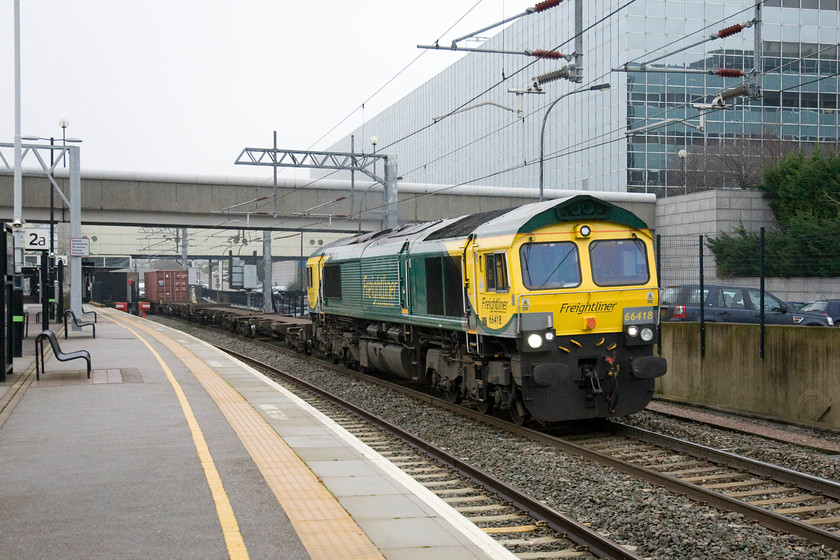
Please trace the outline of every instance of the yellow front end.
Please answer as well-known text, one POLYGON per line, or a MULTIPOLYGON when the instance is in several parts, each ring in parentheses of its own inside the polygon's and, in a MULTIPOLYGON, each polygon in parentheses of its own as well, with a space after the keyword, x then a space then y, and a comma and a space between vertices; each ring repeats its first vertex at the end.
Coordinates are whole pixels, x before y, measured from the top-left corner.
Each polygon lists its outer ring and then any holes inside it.
POLYGON ((544 327, 553 329, 556 336, 583 334, 621 332, 628 323, 657 323, 658 291, 654 262, 653 241, 649 231, 603 222, 593 222, 576 224, 567 222, 550 226, 528 234, 517 235, 512 242, 504 236, 482 239, 470 246, 467 271, 472 306, 477 316, 478 330, 507 337, 529 328, 526 316, 539 316, 545 319, 544 327))
POLYGON ((307 260, 307 285, 306 285, 308 304, 312 312, 320 312, 320 290, 319 292, 321 269, 325 258, 321 256, 313 256, 307 260))
POLYGON ((653 379, 665 373, 665 361, 652 355, 657 323, 658 290, 654 261, 653 241, 649 231, 610 222, 595 221, 582 223, 566 222, 551 224, 527 234, 480 238, 468 247, 469 291, 475 318, 470 324, 474 333, 482 338, 483 348, 507 348, 511 353, 511 375, 524 406, 531 415, 544 421, 554 421, 631 414, 645 407, 653 391, 653 379))

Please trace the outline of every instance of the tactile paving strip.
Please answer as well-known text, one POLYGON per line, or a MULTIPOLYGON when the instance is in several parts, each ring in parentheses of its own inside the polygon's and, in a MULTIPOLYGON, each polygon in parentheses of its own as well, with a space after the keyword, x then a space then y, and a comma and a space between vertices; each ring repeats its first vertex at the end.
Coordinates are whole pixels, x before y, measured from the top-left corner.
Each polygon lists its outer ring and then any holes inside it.
POLYGON ((152 335, 172 352, 188 367, 217 403, 253 459, 291 521, 301 540, 313 560, 334 559, 338 550, 343 560, 380 559, 384 557, 355 522, 308 468, 251 405, 210 367, 191 352, 164 334, 138 323, 132 324, 152 335))

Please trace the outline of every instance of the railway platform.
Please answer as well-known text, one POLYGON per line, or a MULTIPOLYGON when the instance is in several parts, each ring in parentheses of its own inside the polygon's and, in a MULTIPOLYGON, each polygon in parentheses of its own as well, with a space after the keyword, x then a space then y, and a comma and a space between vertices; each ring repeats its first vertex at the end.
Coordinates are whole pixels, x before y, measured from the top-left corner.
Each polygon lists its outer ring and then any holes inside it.
POLYGON ((52 323, 63 352, 89 350, 93 372, 88 380, 84 360, 60 362, 48 354, 45 372, 36 381, 34 340, 41 327, 30 328, 23 357, 14 359, 14 372, 0 388, 0 556, 11 558, 175 558, 392 559, 396 560, 510 558, 514 556, 387 460, 288 391, 247 366, 212 347, 179 331, 112 309, 99 309, 95 340, 88 329, 71 331, 65 340, 61 324, 52 323))

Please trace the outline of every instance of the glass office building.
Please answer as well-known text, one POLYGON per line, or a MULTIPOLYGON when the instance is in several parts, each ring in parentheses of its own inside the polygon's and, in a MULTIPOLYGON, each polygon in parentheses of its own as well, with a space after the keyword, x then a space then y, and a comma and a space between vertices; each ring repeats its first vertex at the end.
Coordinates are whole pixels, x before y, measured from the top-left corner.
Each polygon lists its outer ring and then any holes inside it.
MULTIPOLYGON (((543 141, 544 189, 653 192, 661 196, 691 188, 750 186, 761 178, 755 171, 766 156, 799 145, 827 144, 834 149, 840 136, 838 124, 838 49, 840 22, 837 0, 768 0, 757 9, 752 2, 733 0, 687 0, 583 1, 567 0, 554 9, 521 18, 485 42, 481 48, 505 51, 556 50, 572 58, 575 51, 575 4, 582 6, 581 82, 559 80, 541 85, 543 93, 512 93, 508 90, 533 90, 533 78, 570 64, 569 60, 550 60, 512 54, 471 53, 354 131, 357 152, 372 150, 366 138, 378 136, 377 151, 398 156, 399 174, 406 182, 537 188, 540 176, 540 146, 543 141), (717 96, 747 83, 756 84, 761 97, 736 96, 725 100, 726 109, 710 107, 717 96), (745 25, 742 31, 723 38, 705 40, 734 25, 745 25), (714 73, 720 68, 744 71, 744 76, 722 77, 714 73), (588 90, 592 85, 610 83, 609 90, 588 90), (557 101, 546 118, 545 134, 541 134, 543 120, 552 102, 557 101), (761 50, 760 64, 754 65, 756 48, 761 50)), ((330 148, 350 152, 350 136, 330 148)), ((427 52, 425 56, 452 56, 444 50, 427 52)), ((465 42, 458 46, 479 46, 465 42)))

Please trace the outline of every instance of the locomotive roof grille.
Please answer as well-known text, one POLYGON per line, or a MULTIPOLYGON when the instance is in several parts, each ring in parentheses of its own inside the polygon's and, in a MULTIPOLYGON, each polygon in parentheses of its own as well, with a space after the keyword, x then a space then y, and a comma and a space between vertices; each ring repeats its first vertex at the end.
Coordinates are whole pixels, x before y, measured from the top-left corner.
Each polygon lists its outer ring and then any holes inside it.
POLYGON ((588 195, 578 195, 564 200, 547 210, 537 213, 518 228, 518 233, 526 233, 553 223, 584 220, 594 220, 615 222, 638 229, 647 229, 647 224, 631 212, 608 202, 588 195))
POLYGON ((434 232, 424 239, 427 241, 439 240, 453 238, 466 237, 471 233, 479 226, 500 216, 510 212, 513 208, 506 208, 508 209, 494 210, 465 216, 460 219, 434 232))
POLYGON ((645 222, 629 211, 603 200, 587 195, 576 195, 567 198, 525 205, 498 217, 490 223, 480 225, 472 232, 479 236, 526 234, 550 225, 563 222, 604 221, 616 223, 639 229, 647 229, 645 222))

